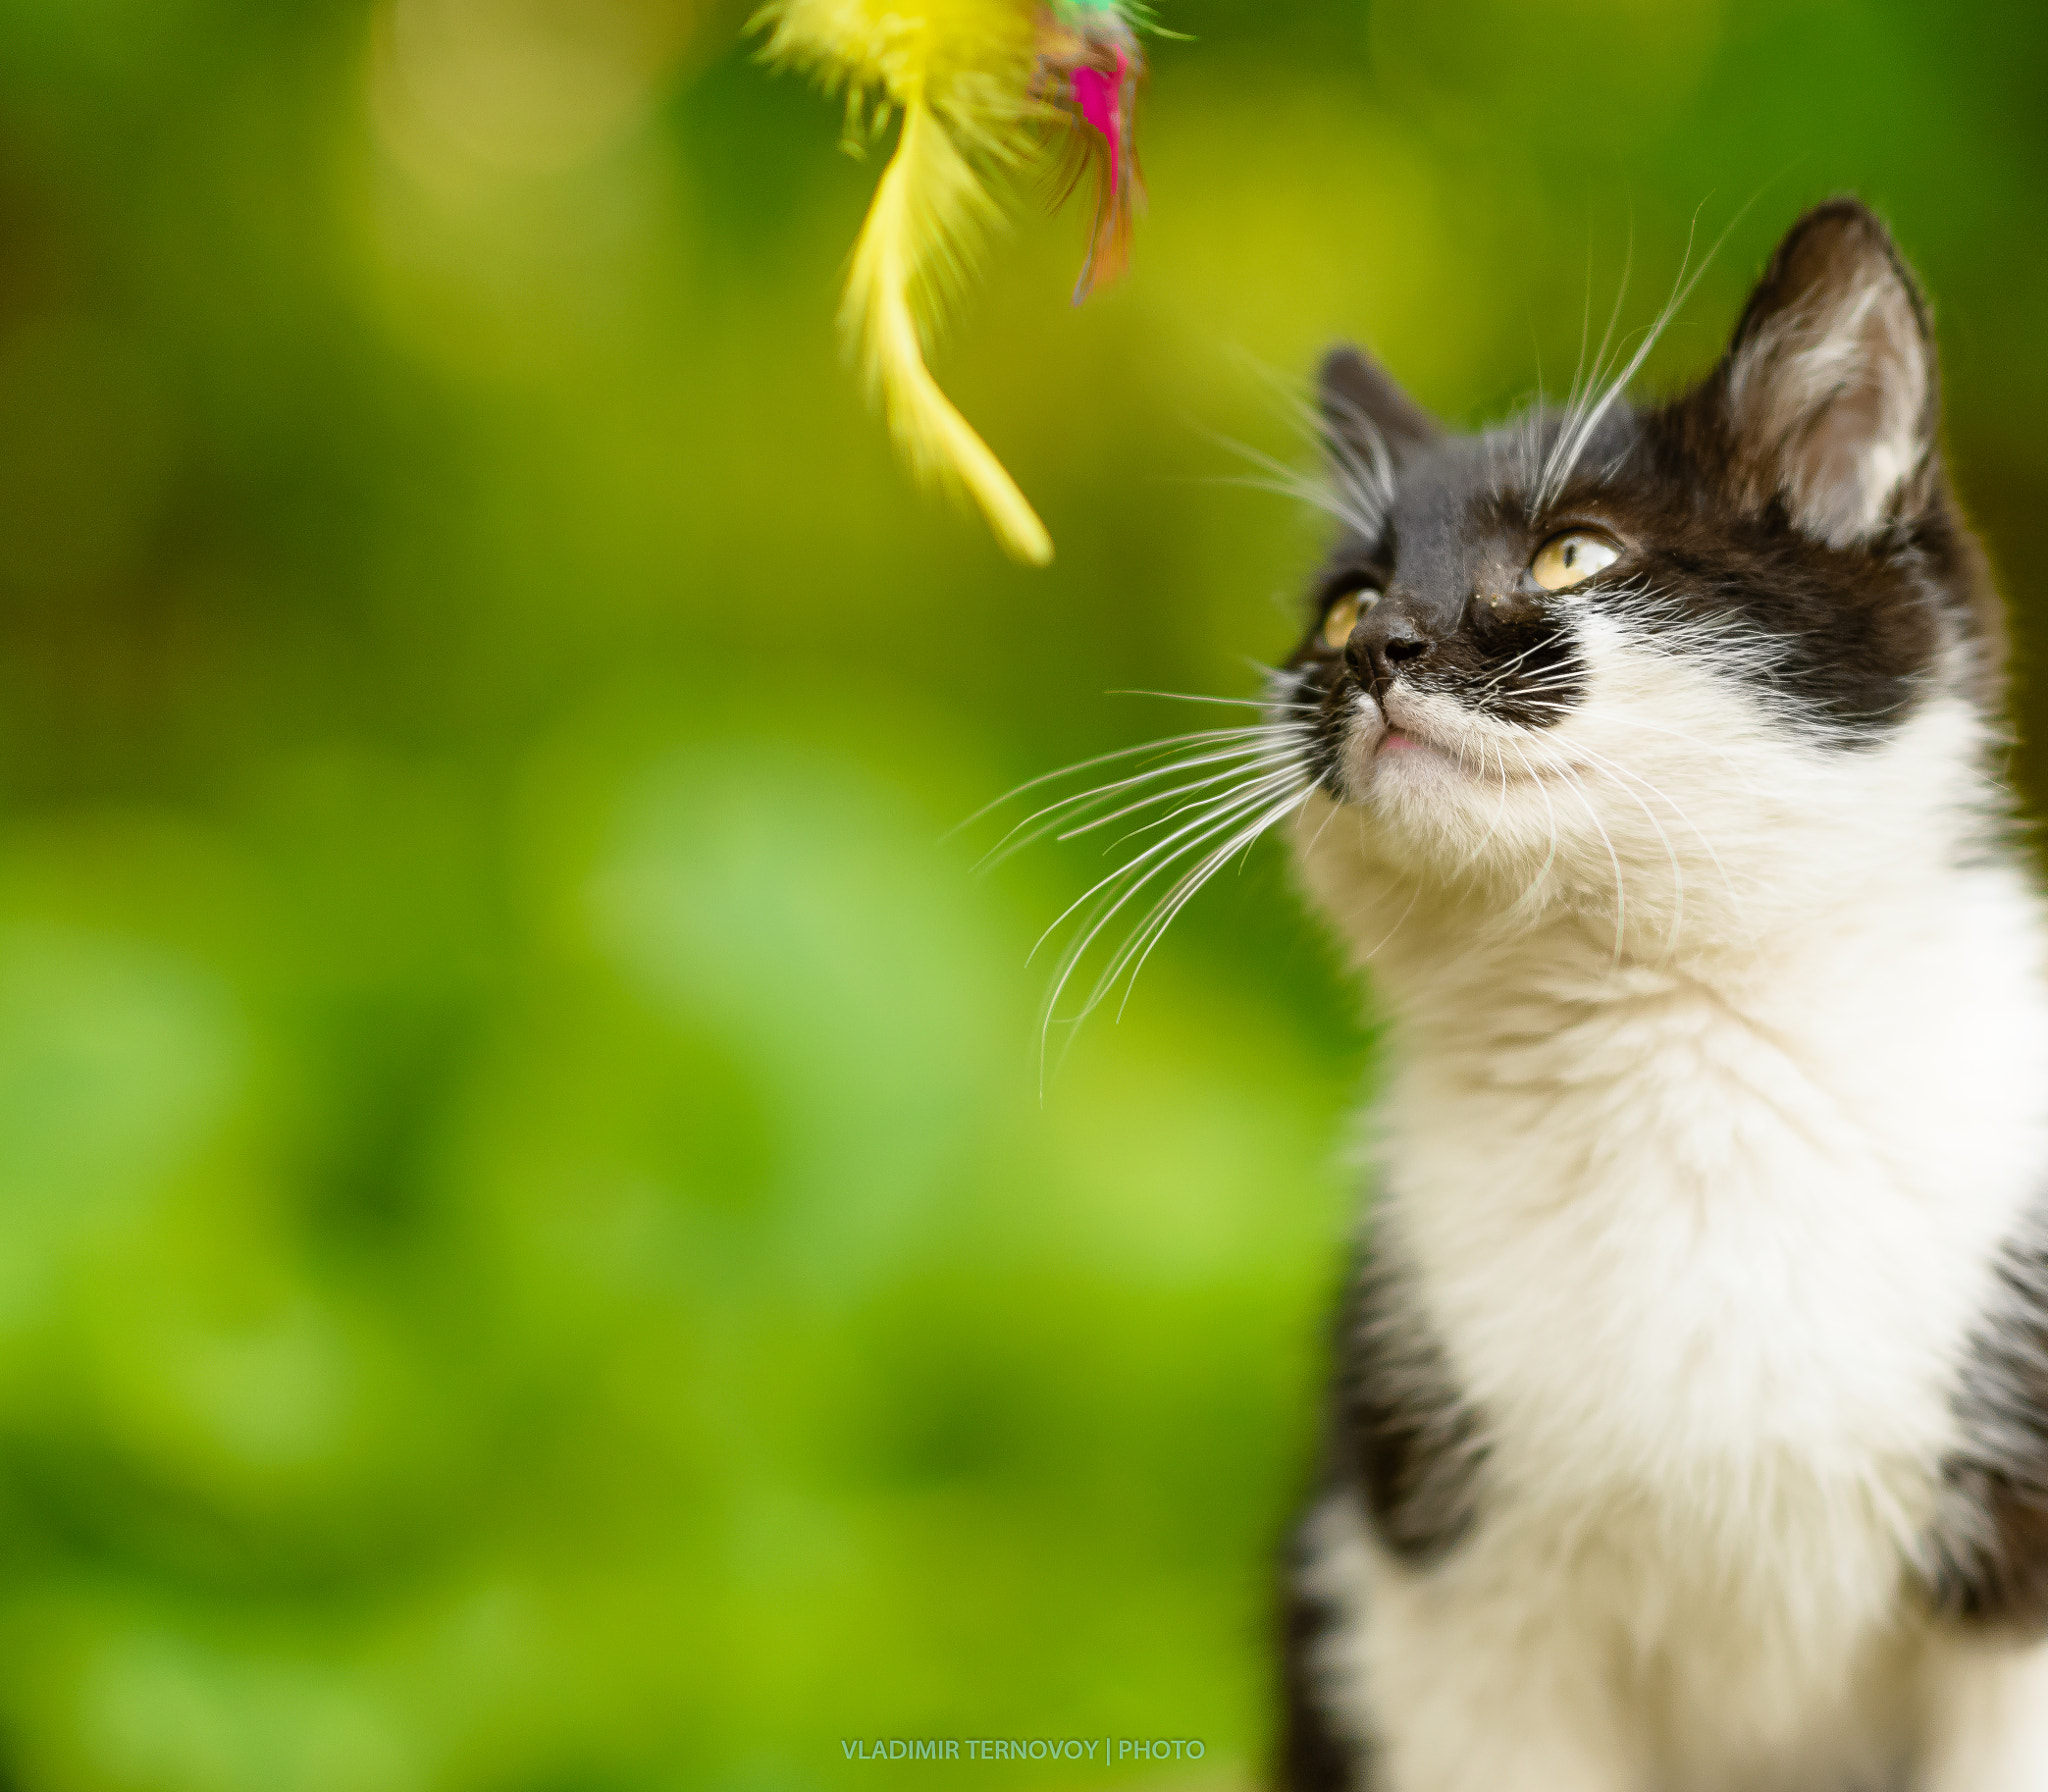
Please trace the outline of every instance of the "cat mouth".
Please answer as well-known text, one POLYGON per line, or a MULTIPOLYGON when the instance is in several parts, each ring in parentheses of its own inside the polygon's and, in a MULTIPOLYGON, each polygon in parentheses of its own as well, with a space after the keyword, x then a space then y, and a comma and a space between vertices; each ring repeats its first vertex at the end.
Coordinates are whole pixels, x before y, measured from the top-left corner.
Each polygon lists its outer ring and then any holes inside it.
MULTIPOLYGON (((1432 777, 1450 773, 1474 783, 1541 786, 1546 772, 1523 751, 1508 752, 1483 736, 1466 736, 1451 716, 1427 713, 1436 705, 1397 685, 1380 698, 1361 703, 1355 719, 1351 760, 1364 783, 1381 776, 1406 777, 1405 766, 1432 777)), ((1570 778, 1583 768, 1559 767, 1570 778)))
POLYGON ((1366 801, 1372 786, 1400 801, 1399 791, 1418 795, 1449 782, 1501 790, 1506 787, 1543 787, 1551 771, 1572 779, 1581 768, 1559 764, 1548 754, 1532 755, 1525 745, 1500 739, 1453 697, 1395 682, 1379 694, 1353 686, 1327 692, 1322 723, 1333 792, 1346 801, 1366 801))
POLYGON ((1371 703, 1371 712, 1381 731, 1378 739, 1367 748, 1365 756, 1370 763, 1405 754, 1423 754, 1452 760, 1458 756, 1435 733, 1417 723, 1409 713, 1409 704, 1403 701, 1405 693, 1396 687, 1371 703))
POLYGON ((1359 692, 1335 756, 1349 771, 1344 781, 1353 800, 1362 800, 1370 786, 1386 780, 1402 785, 1419 776, 1427 783, 1432 776, 1463 769, 1456 748, 1446 745, 1439 730, 1418 724, 1401 699, 1401 692, 1388 692, 1386 698, 1375 698, 1359 692))

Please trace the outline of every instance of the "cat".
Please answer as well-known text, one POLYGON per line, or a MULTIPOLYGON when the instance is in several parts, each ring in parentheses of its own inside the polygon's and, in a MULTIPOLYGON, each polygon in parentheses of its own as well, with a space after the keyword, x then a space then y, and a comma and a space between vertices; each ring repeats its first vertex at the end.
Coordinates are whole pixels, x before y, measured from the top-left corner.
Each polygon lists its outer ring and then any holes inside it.
POLYGON ((1919 284, 1873 212, 1846 198, 1808 212, 1779 244, 1716 366, 1682 397, 1635 406, 1618 380, 1479 436, 1448 435, 1359 351, 1340 347, 1322 365, 1319 408, 1340 531, 1271 711, 1301 882, 1374 987, 1389 1041, 1371 1124, 1371 1193, 1337 1328, 1323 1467, 1288 1556, 1279 1785, 1301 1792, 2048 1792, 2048 1315, 2048 1009, 2042 908, 2001 782, 2004 635, 1987 562, 1958 509, 1940 451, 1937 349, 1919 284))

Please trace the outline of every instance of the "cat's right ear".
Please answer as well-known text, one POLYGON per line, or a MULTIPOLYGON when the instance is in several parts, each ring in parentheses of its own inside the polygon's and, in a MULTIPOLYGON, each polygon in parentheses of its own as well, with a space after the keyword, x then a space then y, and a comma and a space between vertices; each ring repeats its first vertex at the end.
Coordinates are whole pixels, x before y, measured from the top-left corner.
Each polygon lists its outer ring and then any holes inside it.
POLYGON ((1383 459, 1396 464, 1443 439, 1444 429, 1407 395, 1380 366, 1349 344, 1338 344, 1325 354, 1318 377, 1318 412, 1326 443, 1332 455, 1366 466, 1377 466, 1383 459))
POLYGON ((1734 492, 1751 509, 1781 503, 1796 528, 1838 549, 1868 542, 1893 520, 1924 509, 1934 490, 1938 404, 1936 351, 1924 300, 1884 225, 1863 204, 1840 198, 1809 211, 1782 241, 1746 309, 1720 368, 1703 393, 1720 414, 1734 492))

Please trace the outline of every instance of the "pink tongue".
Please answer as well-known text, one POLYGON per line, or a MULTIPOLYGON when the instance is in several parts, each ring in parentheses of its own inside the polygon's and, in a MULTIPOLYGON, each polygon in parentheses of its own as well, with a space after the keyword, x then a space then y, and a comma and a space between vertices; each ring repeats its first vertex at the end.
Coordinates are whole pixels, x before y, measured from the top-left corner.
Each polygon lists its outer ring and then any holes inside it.
POLYGON ((1399 730, 1390 730, 1382 739, 1381 750, 1387 752, 1415 749, 1419 744, 1399 730))

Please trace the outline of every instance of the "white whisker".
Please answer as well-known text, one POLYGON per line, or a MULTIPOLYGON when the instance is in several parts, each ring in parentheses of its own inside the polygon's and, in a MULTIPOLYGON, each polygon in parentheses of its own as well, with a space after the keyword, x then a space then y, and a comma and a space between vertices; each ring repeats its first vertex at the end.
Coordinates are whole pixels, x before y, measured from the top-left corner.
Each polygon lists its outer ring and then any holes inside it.
POLYGON ((1154 947, 1184 907, 1210 878, 1241 850, 1247 852, 1265 832, 1304 803, 1311 787, 1303 780, 1277 804, 1247 826, 1176 883, 1167 898, 1141 926, 1138 936, 1121 952, 1098 985, 1102 995, 1091 995, 1089 1009, 1113 989, 1126 963, 1130 965, 1123 1004, 1118 1007, 1119 1020, 1127 1006, 1138 975, 1154 947))
POLYGON ((1263 732, 1255 726, 1243 729, 1221 730, 1202 730, 1119 748, 1028 779, 988 802, 948 830, 944 838, 950 838, 1025 793, 1089 769, 1146 753, 1163 751, 1174 746, 1263 732))
MULTIPOLYGON (((1268 804, 1276 790, 1291 785, 1286 804, 1297 803, 1307 790, 1303 773, 1277 773, 1222 801, 1176 833, 1117 869, 1069 907, 1040 938, 1039 946, 1083 903, 1100 893, 1103 898, 1084 924, 1084 930, 1063 955, 1061 965, 1043 1006, 1040 1048, 1057 1016, 1059 1000, 1095 939, 1128 903, 1167 868, 1219 835, 1241 826, 1243 816, 1268 804)), ((1084 1019, 1100 1001, 1104 988, 1099 984, 1074 1020, 1084 1019)), ((1224 857, 1238 849, 1235 835, 1224 857)), ((1285 808, 1270 813, 1275 820, 1285 808)))

